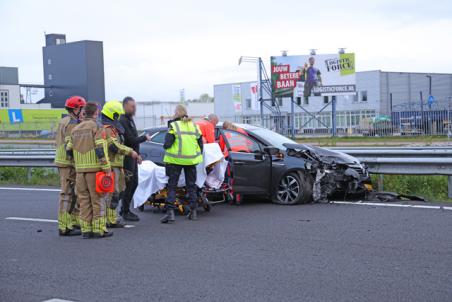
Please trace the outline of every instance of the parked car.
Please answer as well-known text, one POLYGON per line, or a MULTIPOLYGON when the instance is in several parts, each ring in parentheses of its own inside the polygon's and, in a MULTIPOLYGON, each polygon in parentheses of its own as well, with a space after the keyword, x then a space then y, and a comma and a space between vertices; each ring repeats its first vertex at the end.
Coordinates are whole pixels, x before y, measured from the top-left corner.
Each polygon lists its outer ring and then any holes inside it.
MULTIPOLYGON (((324 148, 301 144, 268 129, 246 124, 237 125, 244 129, 248 135, 243 134, 235 131, 222 129, 221 125, 217 126, 216 133, 218 139, 220 135, 226 140, 226 144, 229 150, 229 160, 232 172, 234 192, 243 196, 256 195, 271 199, 274 203, 288 205, 326 200, 336 194, 345 195, 361 195, 371 188, 370 179, 367 167, 356 158, 340 152, 324 148), (242 144, 245 139, 247 150, 236 152, 231 151, 231 144, 239 140, 242 144), (238 136, 242 139, 226 139, 238 136)), ((141 148, 141 153, 144 160, 150 160, 162 166, 164 151, 162 147, 167 130, 166 126, 144 130, 152 137, 150 141, 143 144, 141 148)))

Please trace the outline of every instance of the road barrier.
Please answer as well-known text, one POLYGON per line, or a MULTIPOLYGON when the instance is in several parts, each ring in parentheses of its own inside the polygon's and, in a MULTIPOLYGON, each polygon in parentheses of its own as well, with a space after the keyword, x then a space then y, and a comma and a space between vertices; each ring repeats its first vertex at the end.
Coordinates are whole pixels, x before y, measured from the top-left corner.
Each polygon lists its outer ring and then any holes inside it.
MULTIPOLYGON (((411 175, 444 175, 448 176, 448 196, 452 199, 452 148, 448 147, 352 147, 330 147, 329 149, 346 153, 357 158, 368 166, 370 173, 383 175, 386 174, 411 175)), ((51 149, 11 149, 9 150, 0 150, 0 166, 9 167, 55 167, 53 163, 55 154, 55 150, 51 149)))

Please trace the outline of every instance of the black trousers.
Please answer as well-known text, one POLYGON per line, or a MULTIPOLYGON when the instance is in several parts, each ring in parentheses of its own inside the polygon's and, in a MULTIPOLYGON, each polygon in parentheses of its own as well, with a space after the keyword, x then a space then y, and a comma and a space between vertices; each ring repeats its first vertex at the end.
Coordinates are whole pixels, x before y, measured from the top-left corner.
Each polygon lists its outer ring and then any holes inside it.
POLYGON ((130 211, 130 206, 133 196, 138 185, 138 166, 136 162, 137 161, 133 161, 132 165, 130 162, 125 166, 125 170, 126 169, 132 173, 130 178, 126 178, 126 188, 123 195, 122 202, 121 213, 126 213, 130 211))
POLYGON ((182 170, 184 170, 186 187, 187 192, 189 196, 190 208, 195 209, 197 206, 197 197, 196 174, 196 165, 191 165, 187 166, 172 164, 166 164, 166 174, 169 178, 168 183, 168 188, 167 205, 168 209, 174 209, 174 203, 176 200, 176 194, 178 181, 182 170))

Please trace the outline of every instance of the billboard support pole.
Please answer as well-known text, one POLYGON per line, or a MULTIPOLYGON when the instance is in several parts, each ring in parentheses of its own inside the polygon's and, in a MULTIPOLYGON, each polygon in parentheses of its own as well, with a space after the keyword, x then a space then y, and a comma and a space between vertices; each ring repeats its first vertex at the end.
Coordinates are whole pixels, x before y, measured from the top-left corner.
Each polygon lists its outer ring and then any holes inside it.
POLYGON ((294 104, 294 98, 292 94, 291 99, 291 121, 290 119, 291 125, 291 138, 294 139, 295 137, 295 118, 294 113, 295 115, 294 104))
POLYGON ((259 68, 258 66, 259 74, 259 89, 260 107, 260 112, 261 126, 264 127, 264 108, 263 104, 264 100, 263 96, 263 92, 262 73, 262 65, 263 63, 261 58, 260 56, 258 60, 259 68))
POLYGON ((336 96, 332 96, 332 135, 334 138, 337 134, 336 121, 336 96))

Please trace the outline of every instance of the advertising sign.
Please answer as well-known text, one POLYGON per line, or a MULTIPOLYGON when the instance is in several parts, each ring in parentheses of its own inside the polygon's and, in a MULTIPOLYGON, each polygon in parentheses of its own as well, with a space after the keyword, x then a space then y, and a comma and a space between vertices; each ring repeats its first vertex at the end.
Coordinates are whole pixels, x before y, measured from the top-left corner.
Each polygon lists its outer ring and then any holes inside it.
POLYGON ((242 110, 241 90, 241 86, 239 85, 232 85, 232 100, 235 112, 241 112, 242 110))
POLYGON ((0 130, 23 130, 27 131, 36 130, 49 130, 55 127, 64 114, 67 114, 66 110, 62 109, 0 109, 0 130))
POLYGON ((250 87, 251 103, 251 109, 254 110, 259 110, 260 106, 258 98, 258 84, 257 82, 255 83, 251 83, 250 87))
POLYGON ((343 54, 309 55, 310 56, 278 56, 271 57, 271 72, 273 92, 276 97, 302 96, 306 98, 313 96, 340 95, 356 94, 355 65, 355 57, 354 53, 345 53, 343 54))

